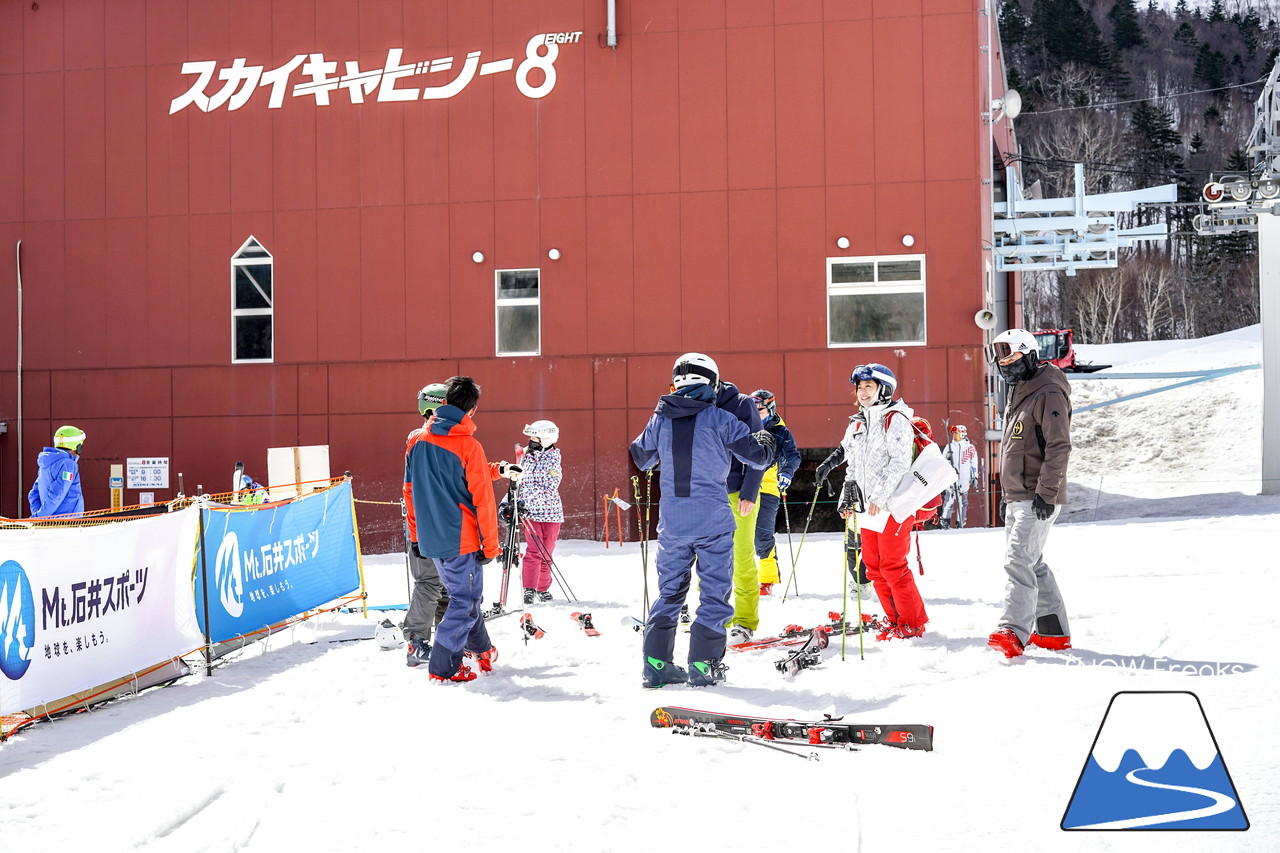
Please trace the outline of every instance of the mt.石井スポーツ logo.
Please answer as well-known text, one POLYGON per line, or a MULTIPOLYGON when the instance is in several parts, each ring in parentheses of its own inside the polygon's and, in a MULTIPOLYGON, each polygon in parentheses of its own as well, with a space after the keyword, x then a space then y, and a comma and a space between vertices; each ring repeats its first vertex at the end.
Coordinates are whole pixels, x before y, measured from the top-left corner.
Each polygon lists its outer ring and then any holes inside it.
POLYGON ((245 584, 237 536, 233 531, 229 531, 223 538, 218 551, 215 566, 214 578, 220 601, 227 614, 233 618, 240 618, 244 609, 244 592, 245 584))
POLYGON ((6 560, 0 567, 0 671, 10 680, 19 680, 27 671, 31 662, 31 652, 35 644, 35 615, 34 598, 29 578, 21 565, 14 560, 6 560))

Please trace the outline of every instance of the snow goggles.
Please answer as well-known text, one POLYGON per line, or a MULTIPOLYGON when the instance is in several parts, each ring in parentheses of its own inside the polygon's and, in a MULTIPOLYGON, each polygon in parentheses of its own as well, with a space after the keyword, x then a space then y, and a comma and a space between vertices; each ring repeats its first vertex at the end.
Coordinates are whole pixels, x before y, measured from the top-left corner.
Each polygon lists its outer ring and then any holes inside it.
POLYGON ((1007 341, 1000 341, 985 346, 984 349, 986 360, 991 363, 997 363, 1015 353, 1021 353, 1021 350, 1015 350, 1013 346, 1007 341))

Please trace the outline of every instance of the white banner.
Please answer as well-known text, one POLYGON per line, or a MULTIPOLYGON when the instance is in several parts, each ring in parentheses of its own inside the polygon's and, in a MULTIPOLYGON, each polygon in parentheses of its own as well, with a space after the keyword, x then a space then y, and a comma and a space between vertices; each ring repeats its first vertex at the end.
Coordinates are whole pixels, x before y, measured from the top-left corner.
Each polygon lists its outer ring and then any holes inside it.
POLYGON ((198 509, 192 508, 176 513, 92 527, 0 530, 0 714, 29 709, 129 674, 200 647, 203 641, 195 616, 191 582, 198 532, 198 509))

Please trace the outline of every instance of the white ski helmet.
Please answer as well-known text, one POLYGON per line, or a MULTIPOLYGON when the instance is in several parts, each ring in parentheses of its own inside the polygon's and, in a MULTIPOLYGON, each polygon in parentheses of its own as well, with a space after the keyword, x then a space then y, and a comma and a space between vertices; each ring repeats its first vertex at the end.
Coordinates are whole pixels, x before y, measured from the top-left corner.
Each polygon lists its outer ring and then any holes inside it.
POLYGON ((851 375, 850 382, 856 387, 859 382, 868 380, 878 382, 879 392, 876 399, 876 403, 887 403, 891 401, 896 390, 897 381, 893 372, 887 367, 878 363, 871 363, 864 365, 857 365, 851 375))
POLYGON ((375 627, 375 640, 382 650, 394 650, 402 646, 405 641, 401 628, 395 625, 388 619, 385 619, 375 627))
POLYGON ((1016 328, 1007 330, 994 338, 991 344, 985 347, 986 358, 990 363, 998 364, 1000 360, 1007 357, 1015 352, 1021 352, 1031 367, 1035 366, 1038 360, 1038 345, 1035 337, 1026 330, 1016 328))
POLYGON ((679 357, 674 364, 672 372, 672 383, 677 390, 699 384, 709 384, 716 390, 719 386, 719 372, 715 361, 705 354, 694 352, 690 352, 679 357))
POLYGON ((559 428, 553 421, 546 419, 540 419, 524 427, 523 434, 528 437, 537 439, 545 448, 557 443, 559 436, 559 428))

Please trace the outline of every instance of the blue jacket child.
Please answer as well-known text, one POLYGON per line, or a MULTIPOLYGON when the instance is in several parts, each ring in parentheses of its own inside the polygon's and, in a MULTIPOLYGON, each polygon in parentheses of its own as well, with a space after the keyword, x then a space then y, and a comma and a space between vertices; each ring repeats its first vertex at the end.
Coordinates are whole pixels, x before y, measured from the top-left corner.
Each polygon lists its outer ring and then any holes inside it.
POLYGON ((734 613, 730 602, 734 520, 728 501, 726 479, 734 459, 760 471, 774 462, 773 438, 764 429, 754 433, 734 415, 714 405, 719 373, 714 361, 701 353, 690 353, 677 360, 672 377, 674 393, 662 397, 643 432, 630 444, 633 461, 643 471, 659 466, 660 495, 657 567, 660 593, 648 615, 643 646, 643 686, 654 687, 687 681, 693 686, 706 686, 724 680, 725 625, 734 613), (699 583, 699 604, 691 630, 688 672, 673 663, 677 619, 689 591, 695 556, 699 583))
POLYGON ((70 514, 83 514, 84 502, 78 465, 80 451, 86 436, 82 430, 73 426, 62 426, 55 433, 53 446, 43 448, 38 457, 38 472, 36 481, 29 493, 30 517, 34 518, 70 514))

